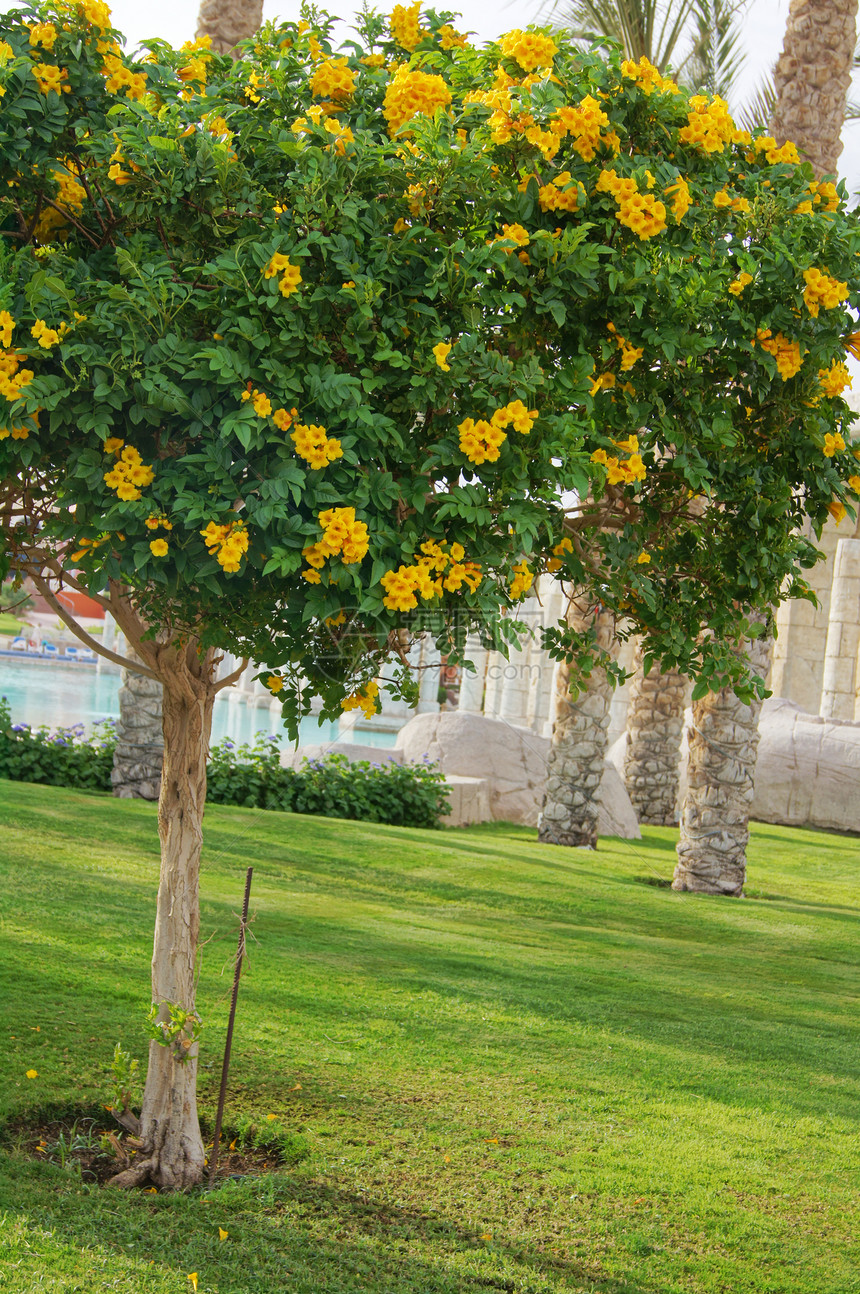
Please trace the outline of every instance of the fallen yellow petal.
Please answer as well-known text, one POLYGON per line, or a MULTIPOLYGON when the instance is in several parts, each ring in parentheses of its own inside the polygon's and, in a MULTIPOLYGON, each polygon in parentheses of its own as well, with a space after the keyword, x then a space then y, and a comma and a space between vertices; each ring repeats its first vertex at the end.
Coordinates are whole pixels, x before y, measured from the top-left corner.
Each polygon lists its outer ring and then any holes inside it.
POLYGON ((191 1282, 193 1290, 196 1292, 198 1287, 198 1272, 193 1272, 188 1274, 187 1279, 191 1282))
POLYGON ((38 1077, 38 1071, 35 1069, 31 1069, 25 1072, 28 1079, 34 1079, 38 1077))
POLYGON ((229 1232, 223 1228, 219 1227, 219 1238, 222 1242, 228 1238, 229 1232))
POLYGON ((269 1113, 266 1117, 269 1122, 273 1121, 278 1117, 274 1114, 269 1113))

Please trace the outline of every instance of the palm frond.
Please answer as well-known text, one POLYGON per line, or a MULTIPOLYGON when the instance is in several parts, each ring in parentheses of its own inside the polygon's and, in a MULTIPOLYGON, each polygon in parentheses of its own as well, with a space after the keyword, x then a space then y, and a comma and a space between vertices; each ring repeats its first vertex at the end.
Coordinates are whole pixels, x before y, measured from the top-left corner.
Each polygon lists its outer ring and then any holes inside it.
POLYGON ((744 129, 751 130, 763 125, 767 126, 771 120, 776 102, 776 91, 770 75, 766 75, 759 84, 754 95, 748 101, 738 116, 738 120, 744 129))
POLYGON ((693 47, 685 73, 684 81, 727 99, 746 59, 746 53, 740 47, 741 33, 736 21, 738 16, 746 6, 748 0, 693 0, 695 30, 693 47))

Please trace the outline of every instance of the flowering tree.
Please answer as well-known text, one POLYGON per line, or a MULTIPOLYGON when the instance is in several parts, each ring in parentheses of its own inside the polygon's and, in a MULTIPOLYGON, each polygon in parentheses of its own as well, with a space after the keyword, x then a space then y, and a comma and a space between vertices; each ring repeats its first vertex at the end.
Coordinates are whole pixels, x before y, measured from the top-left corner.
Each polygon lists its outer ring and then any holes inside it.
MULTIPOLYGON (((798 527, 805 513, 816 527, 858 493, 857 464, 845 446, 844 357, 857 291, 858 226, 834 186, 816 184, 791 149, 736 131, 723 101, 687 97, 649 65, 586 56, 544 33, 513 31, 485 50, 471 49, 446 15, 421 15, 417 6, 364 20, 359 42, 333 54, 326 22, 265 27, 236 63, 198 42, 175 52, 158 41, 141 62, 127 59, 100 0, 64 0, 0 19, 0 203, 2 210, 0 517, 4 569, 29 573, 53 604, 58 583, 88 590, 115 616, 145 671, 164 685, 165 762, 159 813, 162 856, 153 961, 154 1023, 136 1166, 117 1180, 186 1187, 204 1171, 195 1100, 197 1033, 193 985, 206 754, 220 651, 258 660, 293 729, 316 695, 329 716, 358 705, 372 714, 381 671, 407 693, 409 634, 430 631, 455 659, 473 628, 495 647, 517 636, 516 608, 540 570, 552 571, 642 633, 652 655, 697 676, 703 690, 743 674, 730 646, 755 609, 803 592, 802 571, 816 556, 798 527)), ((560 626, 549 637, 556 654, 592 661, 589 637, 560 626)))

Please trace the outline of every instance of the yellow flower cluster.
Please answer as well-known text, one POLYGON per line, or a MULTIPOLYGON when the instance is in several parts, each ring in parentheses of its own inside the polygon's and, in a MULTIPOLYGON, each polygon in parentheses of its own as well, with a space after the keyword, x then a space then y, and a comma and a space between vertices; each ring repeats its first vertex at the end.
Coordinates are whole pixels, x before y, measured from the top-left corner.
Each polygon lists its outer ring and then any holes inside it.
MULTIPOLYGON (((119 499, 125 501, 133 501, 141 498, 141 488, 149 485, 154 478, 154 472, 151 466, 143 464, 140 453, 133 446, 125 446, 118 454, 114 467, 105 474, 103 478, 108 487, 115 490, 119 499)), ((108 452, 110 440, 105 442, 105 451, 108 452)))
POLYGON ((835 308, 848 297, 848 282, 841 282, 813 266, 804 272, 803 276, 807 286, 804 291, 804 300, 811 315, 817 318, 822 305, 826 310, 835 308))
POLYGON ((440 596, 444 591, 458 592, 464 584, 474 593, 483 579, 479 564, 464 561, 465 551, 459 543, 448 545, 447 541, 427 541, 420 546, 420 556, 413 557, 413 565, 402 565, 395 571, 388 571, 380 581, 386 592, 382 602, 389 610, 404 611, 414 610, 418 603, 418 594, 427 601, 440 596))
POLYGON ((514 59, 525 72, 530 72, 537 68, 550 68, 553 59, 558 51, 558 47, 550 37, 543 33, 515 29, 502 36, 500 43, 501 52, 507 57, 514 59))
POLYGON ((783 381, 797 374, 801 367, 802 362, 799 343, 788 339, 780 332, 774 337, 771 329, 758 329, 756 339, 763 349, 769 353, 775 358, 778 371, 783 381))
POLYGON ((20 397, 22 389, 31 383, 34 377, 33 370, 20 368, 20 357, 14 350, 0 351, 0 394, 10 403, 15 401, 20 397))
POLYGON ((210 556, 214 556, 226 573, 238 572, 243 557, 247 552, 249 544, 249 537, 246 525, 241 520, 222 524, 210 522, 200 533, 203 538, 210 556))
POLYGON ((73 6, 77 11, 79 18, 102 32, 107 31, 111 26, 111 12, 108 4, 101 0, 73 0, 73 6))
POLYGON ((330 99, 335 102, 343 102, 353 95, 356 74, 349 67, 347 58, 343 57, 336 59, 328 59, 320 63, 316 68, 311 79, 311 92, 314 97, 330 99))
POLYGON ((323 537, 314 544, 303 548, 302 553, 308 563, 308 569, 301 573, 309 583, 320 583, 319 572, 328 558, 339 554, 344 564, 360 563, 368 551, 369 539, 366 523, 356 520, 354 507, 340 507, 327 510, 318 514, 318 521, 323 530, 323 537))
POLYGON ((778 148, 773 137, 763 136, 754 140, 753 151, 749 156, 750 160, 754 160, 757 154, 764 153, 767 162, 771 164, 788 163, 799 164, 800 158, 795 144, 790 141, 778 148))
POLYGON ((0 441, 4 440, 10 437, 16 440, 26 440, 29 435, 28 429, 22 426, 14 427, 0 426, 0 441))
POLYGON ((417 0, 409 6, 395 5, 389 19, 389 30, 394 41, 404 49, 411 51, 415 49, 427 32, 419 23, 421 0, 417 0))
POLYGON ((729 286, 728 291, 735 296, 739 296, 744 290, 747 285, 753 281, 753 275, 743 270, 732 282, 729 286))
POLYGON ((691 194, 687 181, 681 176, 673 183, 665 188, 664 195, 671 200, 671 211, 676 221, 680 223, 692 204, 691 194))
POLYGON ((288 256, 280 253, 274 253, 265 271, 266 280, 279 275, 279 289, 282 295, 287 297, 297 290, 302 280, 300 268, 291 264, 288 256))
POLYGON ((361 690, 341 700, 341 706, 344 711, 361 710, 367 719, 371 719, 380 709, 378 698, 378 684, 377 680, 372 680, 361 690))
POLYGON ((810 212, 816 207, 821 206, 825 213, 833 213, 838 209, 840 200, 836 185, 829 181, 820 183, 812 182, 808 187, 808 192, 812 195, 810 203, 803 205, 796 210, 801 211, 802 207, 807 207, 810 212))
POLYGON ((570 538, 566 537, 553 547, 553 557, 546 563, 546 569, 548 573, 554 573, 562 568, 565 555, 573 551, 573 546, 570 538))
POLYGON ((12 333, 17 323, 8 311, 4 310, 0 312, 0 345, 7 348, 11 345, 12 333))
MULTIPOLYGON (((516 246, 523 247, 527 246, 530 241, 530 237, 526 229, 520 223, 502 224, 502 236, 493 241, 510 241, 514 242, 516 246)), ((510 254, 515 249, 507 247, 506 251, 510 254)))
POLYGON ((831 457, 835 454, 845 449, 845 441, 841 434, 837 433, 833 434, 827 433, 824 438, 824 443, 822 451, 824 456, 831 457))
POLYGON ((272 415, 273 421, 278 428, 283 431, 288 431, 297 416, 297 410, 295 407, 289 411, 284 408, 280 408, 274 411, 272 415))
POLYGON ((441 76, 427 74, 417 70, 409 70, 408 65, 403 65, 396 73, 386 89, 383 107, 383 114, 388 122, 389 133, 393 135, 402 126, 419 113, 433 116, 437 109, 449 107, 451 100, 451 92, 441 76))
POLYGON ((607 326, 608 331, 612 334, 616 344, 622 353, 620 371, 625 372, 632 368, 644 353, 644 348, 636 348, 625 338, 618 333, 613 323, 609 322, 607 326))
POLYGON ((601 131, 610 124, 609 119, 598 103, 591 95, 587 95, 578 106, 564 106, 557 111, 550 122, 550 130, 561 138, 570 135, 573 147, 585 161, 592 161, 598 148, 602 145, 610 148, 617 153, 620 147, 620 142, 615 132, 610 132, 604 137, 601 131))
POLYGON ((345 152, 345 145, 354 141, 354 135, 350 127, 334 118, 330 118, 325 121, 324 126, 325 131, 334 137, 333 141, 328 147, 334 149, 337 154, 343 156, 345 152))
POLYGON ((328 437, 325 427, 318 425, 297 424, 291 435, 297 454, 308 462, 313 469, 322 469, 343 455, 341 443, 338 439, 328 437))
POLYGON ((838 397, 845 388, 852 386, 852 380, 847 366, 843 362, 835 361, 829 369, 820 369, 818 374, 823 394, 829 398, 838 397))
POLYGON ((31 70, 41 93, 47 96, 51 91, 59 95, 63 92, 70 93, 71 87, 64 83, 68 76, 68 71, 52 64, 40 63, 32 66, 31 70))
POLYGON ((579 188, 578 183, 572 183, 572 176, 568 170, 558 175, 549 183, 539 187, 538 196, 538 203, 542 210, 546 212, 561 210, 572 212, 577 211, 579 188))
POLYGON ((706 96, 698 95, 690 99, 691 112, 687 115, 687 125, 680 130, 679 137, 680 141, 698 148, 707 153, 713 153, 723 151, 726 145, 734 141, 736 133, 735 125, 729 113, 727 102, 717 95, 709 102, 706 96))
POLYGON ((208 72, 208 62, 211 57, 211 38, 207 35, 192 41, 187 41, 181 47, 180 52, 189 55, 187 62, 177 70, 177 76, 185 85, 197 84, 205 88, 208 72))
POLYGON ((31 334, 44 349, 49 349, 58 344, 69 330, 68 324, 63 323, 58 330, 49 328, 43 319, 38 319, 31 329, 31 334))
POLYGON ((610 192, 617 205, 616 219, 637 234, 644 241, 666 230, 666 209, 664 204, 649 193, 640 193, 635 179, 618 176, 614 169, 609 170, 603 169, 596 185, 596 192, 610 192))
POLYGON ((469 44, 466 35, 459 33, 448 24, 444 24, 437 29, 436 35, 443 50, 449 50, 455 48, 468 48, 469 44))
POLYGON ((467 418, 457 426, 460 433, 459 449, 475 465, 497 461, 500 455, 500 448, 507 438, 506 429, 509 425, 523 434, 528 434, 538 414, 536 410, 530 411, 518 400, 496 410, 489 420, 467 418))
POLYGON ((251 401, 255 412, 261 417, 267 417, 272 414, 272 406, 271 401, 265 393, 255 388, 249 382, 247 390, 243 393, 241 398, 243 402, 251 401))
POLYGON ((134 73, 123 63, 120 47, 113 42, 106 51, 101 71, 105 81, 105 87, 109 94, 118 94, 124 90, 128 98, 141 102, 146 95, 147 81, 146 71, 134 73))
POLYGON ((624 60, 621 65, 622 75, 626 78, 634 81, 648 97, 654 90, 675 94, 679 93, 677 84, 669 78, 664 78, 656 67, 643 55, 637 64, 634 60, 624 60))
POLYGON ((646 469, 640 454, 637 436, 631 435, 624 440, 614 442, 617 449, 628 455, 627 459, 621 459, 615 455, 608 455, 604 449, 597 449, 591 456, 591 461, 603 465, 607 470, 607 484, 631 484, 645 479, 646 469))
POLYGON ((432 353, 439 368, 446 372, 450 371, 450 366, 447 362, 448 356, 452 348, 452 343, 447 343, 441 342, 432 348, 432 353))
POLYGON ((146 527, 151 530, 162 528, 169 531, 173 529, 172 524, 166 516, 153 514, 148 517, 144 523, 146 527))
POLYGON ((57 30, 53 23, 47 22, 39 22, 29 26, 29 44, 34 47, 39 45, 48 51, 52 50, 57 37, 57 30))
POLYGON ((524 597, 531 589, 534 579, 534 574, 530 569, 527 562, 523 560, 513 566, 514 577, 509 586, 509 592, 512 600, 517 601, 524 597))

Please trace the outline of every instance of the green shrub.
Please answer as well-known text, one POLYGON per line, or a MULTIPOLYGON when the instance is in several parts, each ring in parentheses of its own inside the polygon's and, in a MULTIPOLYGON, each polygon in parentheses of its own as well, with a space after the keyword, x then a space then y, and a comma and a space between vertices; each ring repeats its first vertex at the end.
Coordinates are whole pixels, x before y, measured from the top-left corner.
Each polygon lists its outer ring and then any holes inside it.
POLYGON ((429 763, 398 765, 392 759, 378 764, 367 761, 350 762, 341 752, 305 762, 299 770, 281 767, 278 739, 258 733, 253 743, 238 746, 227 738, 213 747, 210 757, 208 780, 208 801, 250 807, 272 808, 301 813, 417 827, 437 827, 450 809, 444 777, 438 767, 429 763))
MULTIPOLYGON (((279 737, 258 732, 251 743, 238 745, 226 737, 212 747, 208 767, 208 797, 209 802, 416 827, 437 827, 450 809, 443 773, 431 763, 399 765, 392 761, 350 763, 343 753, 308 761, 298 770, 281 766, 279 737)), ((103 720, 86 736, 83 724, 54 729, 12 723, 7 699, 0 697, 0 777, 76 789, 110 791, 116 737, 114 720, 103 720)))
POLYGON ((92 734, 86 735, 83 724, 54 729, 45 726, 35 729, 26 724, 12 724, 10 709, 6 698, 0 697, 0 776, 9 779, 78 789, 111 791, 111 772, 116 741, 114 719, 105 719, 94 725, 92 734))

